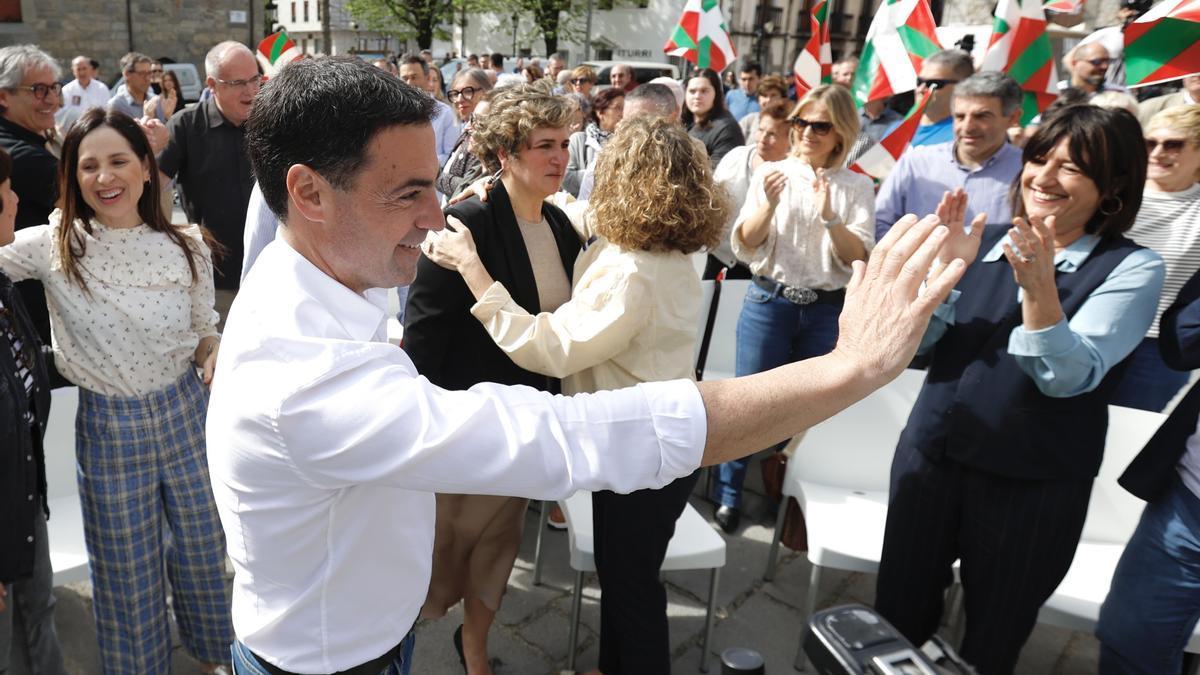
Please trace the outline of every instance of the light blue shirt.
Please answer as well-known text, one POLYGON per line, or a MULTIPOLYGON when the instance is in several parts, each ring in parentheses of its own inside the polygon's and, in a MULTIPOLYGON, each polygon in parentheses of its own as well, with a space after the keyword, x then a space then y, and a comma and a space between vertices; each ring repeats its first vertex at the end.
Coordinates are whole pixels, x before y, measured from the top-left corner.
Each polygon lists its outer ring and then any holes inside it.
MULTIPOLYGON (((1087 298, 1069 322, 1064 318, 1051 327, 1030 331, 1019 325, 1011 331, 1007 350, 1044 395, 1057 398, 1076 396, 1096 389, 1110 369, 1131 353, 1142 340, 1155 315, 1165 273, 1161 256, 1149 249, 1141 249, 1129 254, 1087 298)), ((1082 265, 1100 241, 1098 235, 1083 236, 1055 255, 1055 267, 1061 273, 1073 273, 1082 265)), ((947 327, 955 322, 955 302, 961 294, 953 290, 950 299, 936 310, 921 343, 920 352, 927 351, 946 333, 947 327)), ((1003 259, 1003 244, 1010 240, 1007 235, 974 264, 993 264, 1003 259)), ((1016 302, 1022 302, 1023 292, 1018 288, 1016 302)), ((996 302, 1009 302, 1003 298, 996 298, 996 302)))
POLYGON ((460 127, 456 120, 452 109, 447 104, 435 99, 436 111, 431 121, 434 130, 436 151, 439 167, 444 166, 452 152, 460 134, 460 127))
POLYGON ((987 213, 987 223, 1011 223, 1010 187, 1021 171, 1021 150, 1007 142, 977 169, 970 169, 958 162, 953 142, 907 149, 882 184, 876 198, 875 230, 878 242, 898 219, 909 212, 920 217, 934 213, 945 192, 963 188, 968 196, 966 223, 970 223, 978 213, 987 213))
MULTIPOLYGON (((108 101, 107 109, 123 112, 135 120, 141 119, 144 115, 144 104, 136 101, 126 88, 122 87, 118 89, 118 92, 108 101)), ((148 91, 146 95, 146 101, 152 95, 148 91)))
MULTIPOLYGON (((908 147, 917 147, 954 141, 952 116, 948 116, 941 121, 928 125, 919 125, 908 147)), ((903 120, 903 117, 888 129, 888 133, 894 130, 903 120)))
POLYGON ((756 112, 760 112, 760 107, 756 96, 748 95, 739 88, 727 92, 725 96, 726 107, 733 117, 739 121, 747 115, 756 112))

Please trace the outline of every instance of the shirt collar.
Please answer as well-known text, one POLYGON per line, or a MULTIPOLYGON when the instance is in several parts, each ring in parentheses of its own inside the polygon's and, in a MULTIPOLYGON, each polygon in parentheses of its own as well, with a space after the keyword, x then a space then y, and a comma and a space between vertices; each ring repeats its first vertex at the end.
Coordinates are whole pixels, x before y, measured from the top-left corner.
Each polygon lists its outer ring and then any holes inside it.
MULTIPOLYGON (((1078 270, 1090 255, 1100 241, 1099 235, 1091 234, 1085 234, 1064 249, 1056 253, 1054 261, 1056 270, 1065 273, 1072 273, 1078 270)), ((1010 238, 1008 233, 999 241, 984 255, 982 262, 987 263, 995 262, 1003 258, 1003 245, 1010 242, 1010 238)))
POLYGON ((281 254, 286 256, 295 272, 300 292, 312 298, 337 321, 351 339, 364 342, 378 340, 384 332, 387 310, 387 289, 368 289, 362 296, 330 277, 290 246, 284 237, 280 236, 268 246, 282 248, 281 254))
POLYGON ((964 165, 958 160, 956 151, 957 145, 957 140, 945 144, 948 148, 949 161, 953 163, 956 167, 968 172, 975 171, 983 171, 995 163, 1002 160, 1007 155, 1017 151, 1015 147, 1006 141, 1000 148, 981 164, 979 168, 973 170, 964 165))
POLYGON ((20 125, 0 116, 0 127, 8 130, 12 135, 23 139, 32 144, 44 149, 46 138, 20 125))
POLYGON ((206 109, 206 116, 209 128, 215 128, 226 124, 232 128, 236 129, 238 128, 226 119, 220 111, 216 103, 215 96, 211 96, 204 104, 206 109))

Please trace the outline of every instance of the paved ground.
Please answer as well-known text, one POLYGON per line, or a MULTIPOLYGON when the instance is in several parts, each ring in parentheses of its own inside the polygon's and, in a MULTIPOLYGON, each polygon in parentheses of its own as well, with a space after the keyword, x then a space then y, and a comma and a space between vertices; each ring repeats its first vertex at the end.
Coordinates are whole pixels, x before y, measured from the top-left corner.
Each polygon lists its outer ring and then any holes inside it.
MULTIPOLYGON (((729 539, 728 564, 722 571, 715 628, 710 649, 710 672, 719 673, 718 654, 732 645, 752 648, 764 655, 768 673, 787 675, 795 672, 791 667, 803 618, 810 567, 804 556, 790 551, 783 556, 775 581, 768 583, 761 580, 772 532, 759 498, 751 494, 745 527, 729 539)), ((534 538, 538 514, 529 510, 523 547, 510 580, 510 589, 491 634, 491 652, 503 662, 496 675, 556 675, 566 665, 572 574, 568 566, 565 533, 547 532, 543 586, 532 586, 534 538)), ((666 574, 675 674, 697 674, 708 587, 707 572, 666 574)), ((1096 672, 1097 643, 1091 635, 1040 625, 1024 650, 1018 673, 1080 674, 1096 672)), ((92 675, 101 671, 90 610, 90 586, 83 583, 59 588, 58 626, 72 673, 92 675)), ((437 621, 424 623, 418 630, 415 673, 439 675, 461 673, 450 637, 461 621, 460 609, 437 621)), ((874 575, 827 571, 821 584, 819 604, 825 606, 849 602, 871 603, 873 595, 874 575)), ((585 591, 577 665, 586 669, 596 665, 599 590, 592 577, 585 591)), ((198 666, 177 646, 174 672, 178 675, 198 675, 198 666)), ((708 518, 711 507, 697 497, 692 503, 708 518)), ((14 664, 14 675, 29 672, 20 662, 14 664)))

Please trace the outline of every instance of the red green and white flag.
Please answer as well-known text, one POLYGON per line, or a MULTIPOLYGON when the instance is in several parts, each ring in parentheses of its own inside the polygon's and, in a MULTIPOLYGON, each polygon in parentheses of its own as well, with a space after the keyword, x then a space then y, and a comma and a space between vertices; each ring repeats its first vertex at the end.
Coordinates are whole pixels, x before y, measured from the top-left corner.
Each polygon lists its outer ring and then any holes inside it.
POLYGON ((877 181, 883 181, 894 167, 900 156, 910 143, 919 126, 922 115, 933 91, 927 90, 920 100, 915 103, 903 120, 878 142, 861 155, 855 163, 850 166, 850 170, 869 176, 877 181))
POLYGON ((1025 95, 1021 120, 1022 125, 1027 124, 1058 97, 1057 75, 1047 30, 1047 22, 1041 0, 1000 0, 995 10, 993 29, 980 70, 1004 71, 1018 82, 1025 95))
POLYGON ((301 50, 283 29, 265 38, 259 43, 256 54, 257 59, 262 66, 265 74, 269 77, 274 76, 284 66, 299 58, 303 55, 301 50))
POLYGON ((942 49, 935 32, 936 24, 927 0, 882 0, 869 29, 859 66, 852 84, 852 92, 860 105, 872 100, 876 100, 916 89, 917 72, 926 58, 942 49))
POLYGON ((1084 8, 1084 0, 1049 0, 1044 3, 1044 8, 1046 11, 1055 12, 1062 14, 1081 14, 1084 8))
POLYGON ((688 0, 678 24, 663 49, 668 55, 679 56, 691 62, 698 68, 709 68, 719 72, 737 58, 720 7, 718 0, 688 0))
POLYGON ((831 82, 832 55, 829 24, 827 20, 828 0, 816 0, 810 15, 811 36, 797 57, 793 69, 797 97, 801 97, 819 85, 831 82))
POLYGON ((1200 72, 1200 0, 1163 0, 1148 12, 1126 27, 1124 55, 1127 87, 1137 87, 1170 81, 1200 72))

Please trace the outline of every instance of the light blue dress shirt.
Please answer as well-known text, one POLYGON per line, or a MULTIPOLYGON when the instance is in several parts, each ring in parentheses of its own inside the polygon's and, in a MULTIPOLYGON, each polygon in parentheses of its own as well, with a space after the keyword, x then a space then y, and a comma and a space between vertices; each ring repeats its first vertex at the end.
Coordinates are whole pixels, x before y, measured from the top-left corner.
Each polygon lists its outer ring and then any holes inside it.
POLYGON ((962 187, 968 194, 966 222, 970 223, 978 213, 986 213, 988 224, 1007 224, 1011 223, 1010 187, 1021 171, 1021 150, 1006 143, 978 169, 970 169, 959 163, 954 150, 954 142, 907 149, 882 184, 876 197, 876 241, 881 240, 894 223, 909 212, 921 217, 934 213, 944 193, 962 187))
POLYGON ((755 112, 760 112, 760 107, 756 96, 748 95, 739 88, 729 90, 725 96, 725 101, 727 109, 735 119, 740 121, 745 116, 755 112))
POLYGON ((439 167, 444 166, 453 150, 462 130, 455 118, 454 112, 446 103, 435 99, 436 111, 431 121, 434 130, 436 151, 439 167))
MULTIPOLYGON (((1010 332, 1008 351, 1044 395, 1057 398, 1066 398, 1089 392, 1097 387, 1109 370, 1131 353, 1141 341, 1155 315, 1165 273, 1161 257, 1149 248, 1130 253, 1087 298, 1069 322, 1065 317, 1051 327, 1030 331, 1019 325, 1010 332)), ((1055 267, 1061 273, 1073 273, 1082 265, 1100 241, 1098 235, 1083 236, 1055 255, 1055 267)), ((935 312, 921 343, 919 354, 932 347, 955 321, 955 302, 962 294, 956 290, 935 312)), ((974 264, 995 264, 1003 258, 1003 244, 1010 240, 1007 235, 974 264)), ((1023 292, 1018 287, 1016 302, 1022 302, 1023 292)), ((1010 302, 1004 298, 996 298, 996 302, 1010 302)))

